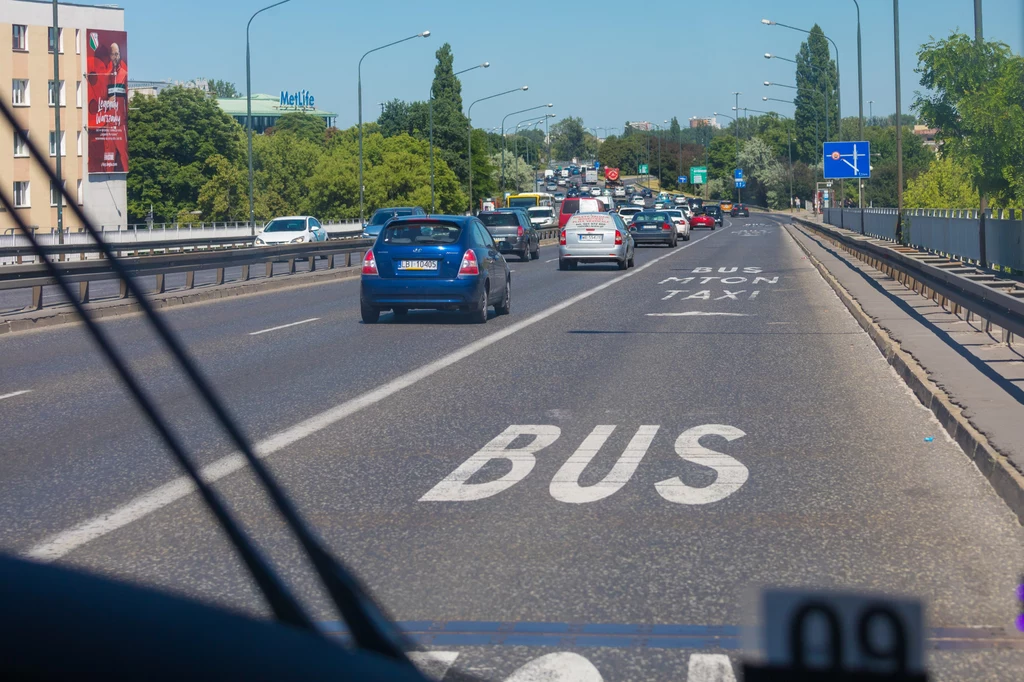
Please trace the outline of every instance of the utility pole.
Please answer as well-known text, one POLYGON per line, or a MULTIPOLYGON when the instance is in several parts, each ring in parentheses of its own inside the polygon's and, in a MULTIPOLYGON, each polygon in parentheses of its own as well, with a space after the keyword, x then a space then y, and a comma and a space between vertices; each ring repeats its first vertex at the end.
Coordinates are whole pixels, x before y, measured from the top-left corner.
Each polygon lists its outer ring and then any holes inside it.
MULTIPOLYGON (((987 197, 983 191, 979 191, 979 263, 982 268, 988 267, 987 258, 986 227, 987 197)), ((979 53, 982 48, 983 42, 982 9, 982 0, 974 0, 975 32, 975 42, 979 53)))
POLYGON ((57 221, 58 243, 64 244, 63 218, 62 169, 61 151, 60 96, 59 61, 60 33, 58 22, 58 0, 53 0, 53 88, 55 131, 56 140, 55 171, 58 180, 57 193, 57 221))
MULTIPOLYGON (((738 97, 743 93, 739 92, 732 92, 735 96, 735 103, 736 117, 734 120, 736 127, 736 167, 739 168, 739 153, 740 149, 739 140, 739 115, 740 117, 738 102, 738 97)), ((737 186, 736 188, 737 196, 737 203, 741 203, 741 188, 737 186)))
POLYGON ((898 241, 903 242, 903 159, 902 126, 900 63, 899 30, 899 0, 893 0, 894 22, 894 56, 895 66, 896 142, 897 166, 897 216, 896 237, 898 241))

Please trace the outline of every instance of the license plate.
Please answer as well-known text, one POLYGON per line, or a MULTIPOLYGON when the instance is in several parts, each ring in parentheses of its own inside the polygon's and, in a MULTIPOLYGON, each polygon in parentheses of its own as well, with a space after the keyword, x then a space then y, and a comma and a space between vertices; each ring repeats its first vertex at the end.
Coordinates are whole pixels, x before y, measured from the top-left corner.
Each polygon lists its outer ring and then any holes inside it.
POLYGON ((603 236, 599 234, 580 234, 579 237, 579 241, 584 242, 599 242, 603 240, 603 236))
POLYGON ((401 260, 398 269, 403 270, 418 271, 429 270, 434 271, 438 269, 438 261, 434 260, 401 260))

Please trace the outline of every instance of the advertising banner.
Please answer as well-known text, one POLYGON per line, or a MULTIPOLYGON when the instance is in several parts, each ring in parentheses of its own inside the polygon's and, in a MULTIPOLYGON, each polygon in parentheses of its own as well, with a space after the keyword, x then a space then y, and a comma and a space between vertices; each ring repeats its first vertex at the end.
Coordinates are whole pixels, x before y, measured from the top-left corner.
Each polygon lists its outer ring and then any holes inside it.
POLYGON ((127 34, 122 31, 87 29, 86 68, 88 89, 88 140, 89 150, 88 173, 124 173, 128 172, 127 127, 128 93, 127 34))

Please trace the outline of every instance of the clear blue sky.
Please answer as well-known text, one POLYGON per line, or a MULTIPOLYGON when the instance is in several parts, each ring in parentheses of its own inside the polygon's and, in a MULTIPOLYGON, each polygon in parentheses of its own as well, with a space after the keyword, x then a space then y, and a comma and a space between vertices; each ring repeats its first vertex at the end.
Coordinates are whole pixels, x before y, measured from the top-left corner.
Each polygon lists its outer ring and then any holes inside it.
MULTIPOLYGON (((531 89, 478 104, 473 111, 474 126, 496 127, 504 114, 547 102, 555 102, 554 114, 582 116, 586 126, 621 126, 625 120, 664 120, 731 111, 734 90, 741 91, 740 105, 791 115, 792 105, 761 101, 763 95, 789 99, 790 90, 763 87, 763 80, 793 83, 793 64, 762 58, 766 51, 793 58, 805 34, 759 23, 763 17, 808 29, 816 22, 840 46, 843 116, 857 114, 856 17, 853 0, 729 0, 632 5, 618 0, 594 0, 584 3, 481 3, 465 1, 389 0, 374 2, 338 2, 334 0, 295 0, 259 15, 252 25, 252 91, 274 94, 305 89, 315 94, 317 106, 337 112, 339 128, 356 123, 356 65, 363 51, 429 29, 433 34, 370 55, 363 63, 363 117, 374 121, 381 101, 425 99, 432 75, 434 51, 446 41, 453 45, 456 71, 486 60, 493 66, 462 75, 465 102, 526 84, 531 89)), ((129 63, 133 79, 173 80, 212 77, 230 80, 245 92, 245 24, 250 14, 273 0, 120 0, 129 34, 129 63)), ((917 48, 931 37, 944 37, 957 28, 973 34, 973 0, 902 0, 901 7, 903 106, 907 112, 919 85, 915 72, 917 48)), ((892 4, 889 0, 861 0, 865 114, 872 99, 876 116, 894 112, 892 4)), ((986 39, 1004 41, 1020 54, 1024 24, 1020 0, 984 0, 986 39)))

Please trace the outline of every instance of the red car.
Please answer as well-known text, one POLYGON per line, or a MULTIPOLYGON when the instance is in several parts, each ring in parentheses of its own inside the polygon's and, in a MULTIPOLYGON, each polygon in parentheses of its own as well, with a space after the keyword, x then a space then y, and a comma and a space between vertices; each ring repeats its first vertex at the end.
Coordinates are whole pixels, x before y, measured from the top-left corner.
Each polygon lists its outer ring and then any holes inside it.
POLYGON ((710 228, 711 230, 715 230, 715 222, 714 218, 702 213, 697 213, 690 220, 691 228, 704 227, 710 228))

